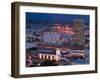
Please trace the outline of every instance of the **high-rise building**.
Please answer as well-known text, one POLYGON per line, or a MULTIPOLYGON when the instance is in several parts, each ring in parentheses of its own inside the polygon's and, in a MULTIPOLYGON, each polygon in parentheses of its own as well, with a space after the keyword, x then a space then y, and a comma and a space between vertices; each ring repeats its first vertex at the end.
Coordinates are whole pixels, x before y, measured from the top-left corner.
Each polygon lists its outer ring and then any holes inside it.
POLYGON ((73 36, 72 46, 73 45, 84 45, 84 21, 81 19, 75 19, 73 25, 73 29, 75 33, 73 36))

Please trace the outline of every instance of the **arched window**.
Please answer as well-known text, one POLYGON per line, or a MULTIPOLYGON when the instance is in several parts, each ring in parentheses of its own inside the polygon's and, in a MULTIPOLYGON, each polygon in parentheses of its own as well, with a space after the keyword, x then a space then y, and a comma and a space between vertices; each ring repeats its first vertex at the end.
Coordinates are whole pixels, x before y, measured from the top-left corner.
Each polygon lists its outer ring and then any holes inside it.
POLYGON ((50 59, 50 54, 48 57, 49 61, 50 59))

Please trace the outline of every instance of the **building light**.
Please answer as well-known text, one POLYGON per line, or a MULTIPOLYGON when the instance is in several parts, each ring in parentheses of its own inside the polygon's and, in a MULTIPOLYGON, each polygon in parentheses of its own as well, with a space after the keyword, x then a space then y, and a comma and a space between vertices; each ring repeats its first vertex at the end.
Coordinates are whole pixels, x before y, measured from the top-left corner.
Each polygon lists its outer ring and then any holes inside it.
POLYGON ((47 60, 49 57, 47 54, 46 56, 47 60))
POLYGON ((57 62, 58 60, 59 62, 59 57, 58 56, 55 57, 57 62))
POLYGON ((39 58, 42 59, 42 54, 39 54, 39 58))
POLYGON ((43 53, 43 59, 45 59, 45 55, 43 53))
POLYGON ((50 60, 53 60, 52 55, 50 55, 50 60))

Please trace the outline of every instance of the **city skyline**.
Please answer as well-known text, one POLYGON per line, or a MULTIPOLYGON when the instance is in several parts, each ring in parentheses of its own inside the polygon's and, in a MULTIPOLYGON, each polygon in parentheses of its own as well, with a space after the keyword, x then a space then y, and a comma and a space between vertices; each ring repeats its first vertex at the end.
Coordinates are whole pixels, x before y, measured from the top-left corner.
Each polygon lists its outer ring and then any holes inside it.
POLYGON ((89 16, 87 15, 83 15, 65 14, 59 14, 43 13, 39 13, 27 12, 26 15, 26 67, 30 67, 47 66, 55 66, 66 65, 83 64, 89 64, 89 34, 83 34, 87 32, 85 31, 88 30, 87 33, 89 33, 89 16))

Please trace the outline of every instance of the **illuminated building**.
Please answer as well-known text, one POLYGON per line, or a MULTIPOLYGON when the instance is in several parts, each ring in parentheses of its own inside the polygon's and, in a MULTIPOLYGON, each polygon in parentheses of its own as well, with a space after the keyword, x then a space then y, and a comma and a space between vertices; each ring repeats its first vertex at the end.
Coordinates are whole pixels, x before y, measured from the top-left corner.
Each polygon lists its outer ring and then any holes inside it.
POLYGON ((48 53, 44 52, 43 54, 43 52, 39 54, 39 58, 42 59, 47 59, 52 60, 59 61, 61 57, 61 54, 59 49, 56 49, 56 53, 48 53))

